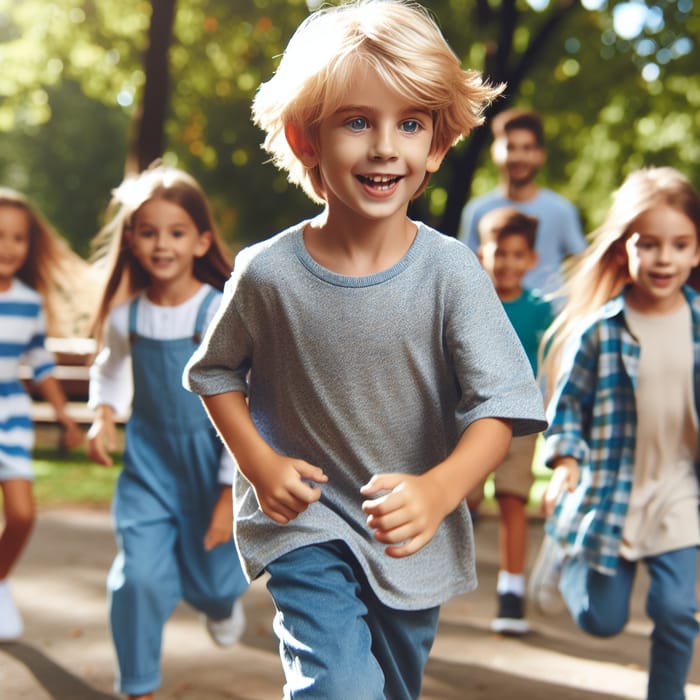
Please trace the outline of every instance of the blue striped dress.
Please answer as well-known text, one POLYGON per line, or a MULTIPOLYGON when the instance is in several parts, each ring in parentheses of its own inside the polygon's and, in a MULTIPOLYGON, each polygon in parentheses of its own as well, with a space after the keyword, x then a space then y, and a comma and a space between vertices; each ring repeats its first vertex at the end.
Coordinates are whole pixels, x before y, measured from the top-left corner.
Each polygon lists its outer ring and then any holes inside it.
POLYGON ((8 290, 0 293, 0 481, 18 478, 29 479, 33 478, 31 455, 34 442, 34 433, 31 418, 31 400, 20 380, 20 362, 25 362, 31 367, 34 381, 38 382, 50 375, 54 367, 54 357, 45 349, 46 323, 41 296, 34 290, 19 280, 14 278, 8 290))

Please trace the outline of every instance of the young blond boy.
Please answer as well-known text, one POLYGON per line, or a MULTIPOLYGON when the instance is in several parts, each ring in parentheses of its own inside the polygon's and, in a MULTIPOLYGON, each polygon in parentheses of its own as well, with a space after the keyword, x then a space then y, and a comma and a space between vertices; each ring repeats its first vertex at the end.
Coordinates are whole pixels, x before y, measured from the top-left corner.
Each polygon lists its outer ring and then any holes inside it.
MULTIPOLYGON (((535 248, 538 220, 512 207, 500 207, 487 213, 480 219, 478 227, 480 240, 478 254, 484 268, 490 276, 507 315, 523 345, 534 373, 536 373, 539 343, 544 332, 552 320, 552 308, 538 293, 523 288, 523 278, 537 262, 535 248)), ((525 583, 524 575, 527 551, 527 518, 525 508, 533 481, 532 464, 537 435, 531 434, 513 439, 506 458, 494 472, 495 494, 499 510, 499 571, 497 584, 498 614, 491 624, 491 629, 502 634, 522 635, 530 630, 524 611, 525 583)), ((483 497, 483 483, 468 495, 469 508, 473 511, 477 509, 483 497)))
POLYGON ((434 638, 441 602, 475 587, 473 535, 465 495, 504 458, 512 435, 543 430, 543 406, 525 355, 477 258, 462 244, 406 217, 409 202, 421 193, 452 143, 480 122, 483 106, 499 92, 462 67, 428 14, 416 5, 377 0, 318 10, 293 35, 274 77, 260 87, 253 106, 254 120, 266 133, 265 146, 276 164, 324 208, 323 212, 239 253, 220 312, 185 374, 185 383, 201 396, 240 469, 235 484, 235 535, 247 573, 252 578, 266 572, 277 611, 274 623, 286 678, 285 697, 409 700, 419 697, 424 666, 434 638))

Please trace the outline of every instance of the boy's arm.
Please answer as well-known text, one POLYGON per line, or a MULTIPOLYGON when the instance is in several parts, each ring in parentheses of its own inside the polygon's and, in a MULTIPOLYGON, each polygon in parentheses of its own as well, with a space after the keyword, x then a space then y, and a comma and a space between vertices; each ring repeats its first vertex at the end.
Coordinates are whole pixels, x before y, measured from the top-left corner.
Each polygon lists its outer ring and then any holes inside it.
POLYGON ((374 476, 360 491, 365 496, 375 496, 383 492, 390 492, 363 503, 363 510, 367 515, 368 526, 373 530, 375 539, 389 545, 385 551, 390 556, 399 558, 414 554, 431 540, 444 518, 464 500, 469 492, 502 462, 507 453, 512 436, 511 421, 495 418, 483 418, 472 423, 465 430, 452 453, 443 461, 419 476, 396 473, 374 476))
POLYGON ((253 487, 261 510, 275 522, 285 525, 322 496, 320 488, 309 483, 324 483, 328 479, 321 469, 302 460, 281 455, 271 448, 259 433, 252 420, 244 394, 236 391, 202 397, 206 409, 228 449, 235 457, 240 471, 253 487))

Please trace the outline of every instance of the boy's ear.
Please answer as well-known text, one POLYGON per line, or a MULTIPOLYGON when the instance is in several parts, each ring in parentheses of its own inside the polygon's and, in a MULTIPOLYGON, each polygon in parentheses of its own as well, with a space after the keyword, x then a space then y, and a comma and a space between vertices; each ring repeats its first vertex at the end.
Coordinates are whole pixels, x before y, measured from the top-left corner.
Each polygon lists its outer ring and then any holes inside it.
POLYGON ((213 237, 211 231, 205 231, 199 234, 198 240, 194 250, 195 257, 200 258, 207 254, 211 246, 213 241, 213 237))
POLYGON ((441 164, 449 149, 443 149, 439 150, 435 149, 431 149, 426 164, 426 171, 429 173, 435 173, 440 168, 441 164))
POLYGON ((303 128, 297 124, 292 122, 285 123, 284 132, 288 143, 295 155, 302 163, 305 167, 310 168, 318 164, 318 160, 315 149, 303 128))

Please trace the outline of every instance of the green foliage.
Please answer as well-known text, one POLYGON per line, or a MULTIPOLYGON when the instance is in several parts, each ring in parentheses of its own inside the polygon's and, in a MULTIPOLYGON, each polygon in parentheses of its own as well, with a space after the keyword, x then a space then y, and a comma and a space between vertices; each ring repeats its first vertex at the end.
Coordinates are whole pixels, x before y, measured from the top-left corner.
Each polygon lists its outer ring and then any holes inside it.
POLYGON ((85 96, 77 82, 65 80, 61 85, 46 87, 47 103, 53 117, 43 125, 23 124, 8 132, 0 132, 0 181, 25 193, 81 255, 86 256, 89 250, 89 243, 99 227, 102 212, 108 201, 110 190, 122 176, 129 118, 120 110, 114 110, 85 96))
MULTIPOLYGON (((492 80, 508 82, 506 97, 496 107, 512 104, 532 106, 545 116, 549 157, 542 181, 577 202, 589 230, 601 220, 612 191, 632 168, 661 163, 676 166, 700 184, 700 87, 695 40, 700 34, 700 8, 689 0, 651 0, 650 4, 564 0, 528 4, 523 0, 425 0, 465 65, 485 71, 492 80), (629 19, 615 25, 615 12, 646 7, 646 22, 636 27, 629 19)), ((3 183, 26 190, 83 255, 112 189, 122 177, 128 140, 145 80, 142 66, 152 5, 145 0, 52 0, 0 0, 0 177, 3 183)), ((166 159, 193 172, 209 193, 224 236, 236 247, 264 237, 317 209, 266 161, 260 146, 263 137, 250 122, 250 103, 258 84, 270 76, 291 33, 308 11, 303 0, 178 0, 173 40, 170 48, 171 92, 166 128, 166 159)), ((415 213, 454 232, 457 213, 470 192, 477 194, 493 186, 498 178, 488 159, 489 133, 484 125, 450 154, 415 213)))

